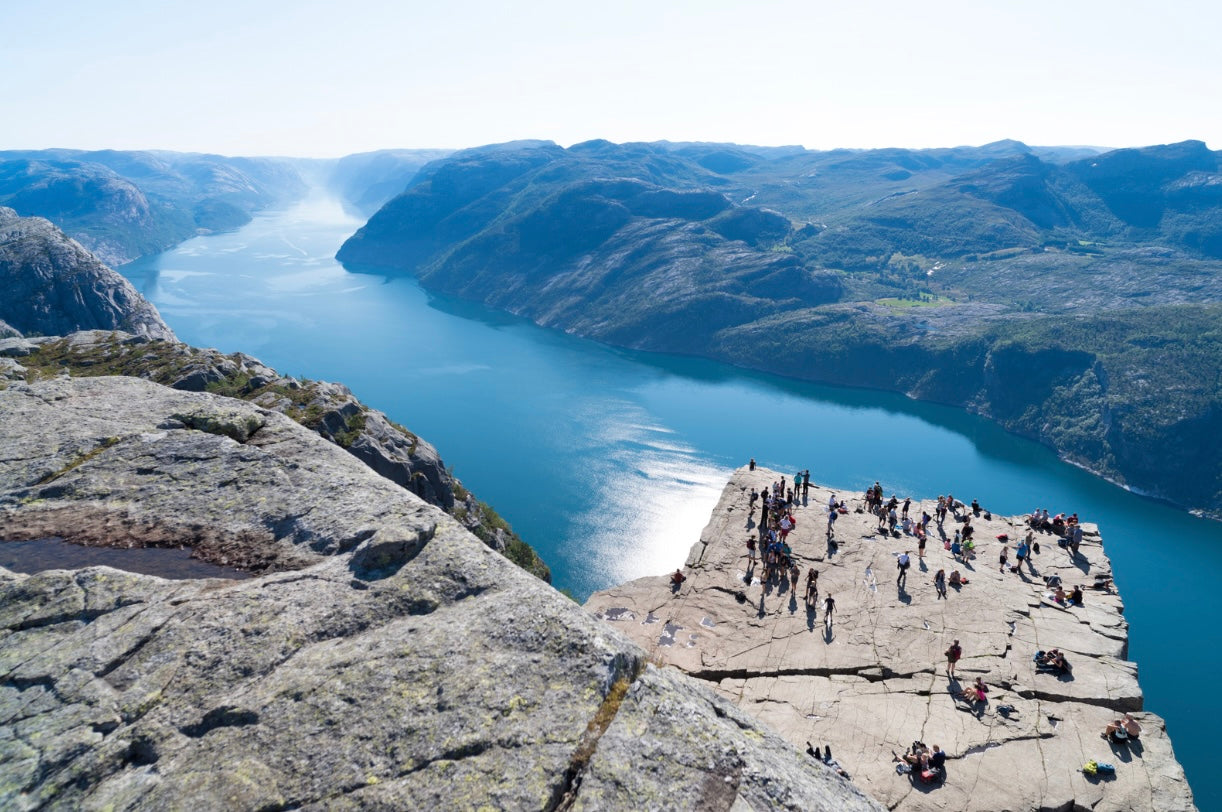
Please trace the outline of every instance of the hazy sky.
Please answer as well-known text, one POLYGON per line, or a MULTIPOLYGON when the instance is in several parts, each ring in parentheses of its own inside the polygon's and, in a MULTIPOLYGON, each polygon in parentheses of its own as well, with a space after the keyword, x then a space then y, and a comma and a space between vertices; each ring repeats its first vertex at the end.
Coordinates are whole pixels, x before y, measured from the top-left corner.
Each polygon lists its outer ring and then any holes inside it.
POLYGON ((879 2, 868 0, 719 2, 715 0, 542 0, 508 3, 468 0, 401 1, 213 0, 193 6, 162 0, 61 0, 48 4, 0 0, 0 148, 142 148, 327 157, 387 147, 462 147, 521 138, 551 139, 565 145, 597 137, 618 142, 661 139, 804 145, 813 148, 979 144, 1008 137, 1034 144, 1144 145, 1196 138, 1222 149, 1222 3, 1072 0, 879 2))

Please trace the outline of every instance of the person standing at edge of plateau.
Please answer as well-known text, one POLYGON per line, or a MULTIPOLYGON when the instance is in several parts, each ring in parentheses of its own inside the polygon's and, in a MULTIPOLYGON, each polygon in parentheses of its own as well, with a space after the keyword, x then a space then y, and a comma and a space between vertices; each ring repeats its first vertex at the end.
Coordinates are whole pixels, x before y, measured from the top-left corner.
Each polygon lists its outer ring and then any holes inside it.
POLYGON ((947 675, 953 678, 956 664, 962 655, 962 650, 959 644, 959 640, 955 639, 952 644, 945 653, 947 660, 947 675))
POLYGON ((756 468, 756 460, 752 457, 749 462, 749 470, 753 472, 756 468))

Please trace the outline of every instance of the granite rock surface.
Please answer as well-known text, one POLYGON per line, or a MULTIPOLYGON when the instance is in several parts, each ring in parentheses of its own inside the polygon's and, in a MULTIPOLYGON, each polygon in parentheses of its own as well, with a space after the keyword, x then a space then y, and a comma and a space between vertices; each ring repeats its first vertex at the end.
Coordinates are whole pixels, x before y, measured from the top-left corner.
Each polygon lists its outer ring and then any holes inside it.
POLYGON ((172 339, 174 335, 151 303, 144 299, 126 279, 108 267, 47 220, 37 217, 19 217, 13 209, 0 207, 0 290, 5 291, 0 303, 0 337, 13 330, 25 334, 60 335, 79 330, 118 329, 148 337, 172 339))
POLYGON ((274 410, 208 393, 179 391, 131 377, 61 378, 9 385, 0 395, 0 539, 35 529, 88 543, 94 533, 139 544, 197 543, 214 559, 258 561, 266 573, 253 579, 172 581, 102 567, 0 576, 0 807, 7 809, 419 809, 426 808, 569 809, 647 808, 867 810, 880 807, 696 680, 652 666, 635 644, 484 545, 447 514, 374 472, 339 447, 274 410))
MULTIPOLYGON (((1145 711, 1135 664, 1127 660, 1127 625, 1118 593, 1092 587, 1112 575, 1096 526, 1087 523, 1079 554, 1074 556, 1049 533, 1036 533, 1041 552, 1018 572, 1000 571, 1001 534, 1007 537, 1010 566, 1015 563, 1015 544, 1028 531, 1020 518, 973 514, 977 551, 973 561, 954 561, 934 520, 923 560, 913 536, 879 529, 878 518, 862 509, 862 494, 834 493, 850 510, 835 521, 832 544, 827 537, 827 505, 834 492, 815 486, 794 511, 798 526, 788 537, 802 572, 796 595, 787 581, 762 582, 762 566, 749 567, 745 540, 757 531, 760 509, 750 510, 748 493, 782 478, 776 471, 740 469, 733 477, 685 565, 686 581, 676 591, 666 576, 645 578, 592 595, 586 608, 639 643, 654 659, 711 683, 722 695, 796 744, 828 745, 858 786, 892 810, 1194 809, 1192 795, 1159 716, 1145 711), (931 787, 895 772, 892 756, 918 740, 948 751, 946 783, 931 787), (1138 742, 1116 746, 1099 737, 1107 723, 1128 710, 1145 728, 1138 742), (1084 607, 1064 606, 1050 599, 1044 576, 1086 586, 1084 607), (1034 653, 1056 647, 1066 653, 1071 669, 1058 676, 1036 670, 1034 653), (937 570, 958 571, 969 581, 939 600, 933 582, 937 570), (989 688, 986 703, 968 703, 955 695, 980 676, 989 688), (1115 778, 1088 778, 1080 769, 1089 758, 1117 765, 1115 778), (964 650, 953 680, 947 675, 945 652, 956 638, 964 650), (817 597, 806 602, 806 574, 811 567, 819 572, 817 597), (897 558, 908 551, 912 564, 900 585, 897 558), (835 599, 830 624, 824 600, 835 599)), ((914 501, 909 515, 933 514, 936 500, 914 501)), ((961 524, 950 515, 941 529, 950 541, 961 524)))
POLYGON ((434 446, 381 413, 364 405, 344 385, 284 376, 244 353, 226 354, 173 341, 154 341, 118 331, 83 331, 63 337, 0 338, 0 389, 10 381, 34 381, 61 375, 88 377, 111 375, 139 377, 183 391, 220 393, 284 414, 340 446, 382 476, 456 516, 464 525, 489 545, 546 581, 551 574, 542 560, 487 507, 466 490, 448 470, 434 446))

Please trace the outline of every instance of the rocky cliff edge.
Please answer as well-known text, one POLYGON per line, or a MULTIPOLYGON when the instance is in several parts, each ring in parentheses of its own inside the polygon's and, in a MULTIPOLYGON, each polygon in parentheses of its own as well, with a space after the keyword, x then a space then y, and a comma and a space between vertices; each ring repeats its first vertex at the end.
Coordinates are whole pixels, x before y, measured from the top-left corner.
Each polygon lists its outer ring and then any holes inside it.
POLYGON ((578 809, 865 810, 879 807, 823 766, 814 764, 740 710, 681 673, 653 668, 636 646, 482 544, 451 517, 371 470, 342 449, 274 410, 208 393, 178 391, 138 378, 105 376, 10 383, 0 396, 0 539, 15 527, 93 528, 138 539, 191 540, 267 561, 272 572, 246 581, 170 581, 103 568, 0 575, 0 806, 9 809, 419 809, 423 808, 578 809))
MULTIPOLYGON (((913 537, 879 531, 877 517, 863 511, 861 494, 837 492, 850 508, 834 525, 835 546, 827 543, 827 505, 834 492, 817 486, 794 512, 798 525, 788 538, 802 570, 797 595, 784 582, 761 583, 762 567, 749 568, 745 543, 761 513, 750 509, 748 493, 782 479, 775 471, 741 469, 734 474, 684 568, 688 579, 675 591, 667 576, 644 578, 591 596, 587 609, 640 644, 655 662, 673 665, 713 685, 718 692, 798 746, 827 744, 858 786, 892 810, 1194 810, 1192 795, 1159 716, 1144 711, 1136 664, 1127 660, 1127 625, 1118 593, 1091 588, 1112 575, 1096 526, 1088 524, 1078 556, 1072 557, 1051 534, 1036 534, 1042 551, 1019 573, 999 571, 1000 534, 1008 536, 1011 565, 1017 540, 1026 532, 1021 520, 982 513, 973 517, 979 557, 966 564, 953 561, 933 521, 924 562, 913 537), (949 755, 944 783, 930 786, 894 770, 893 751, 903 753, 914 740, 940 745, 949 755), (1129 710, 1144 728, 1139 741, 1117 746, 1099 737, 1107 724, 1129 710), (1048 599, 1044 577, 1056 574, 1067 584, 1085 583, 1085 606, 1070 608, 1048 599), (1036 672, 1034 653, 1054 648, 1065 652, 1072 670, 1060 675, 1036 672), (959 570, 969 582, 939 600, 932 581, 938 569, 959 570), (967 703, 954 695, 980 676, 989 688, 986 703, 967 703), (1089 758, 1116 765, 1116 776, 1089 777, 1080 769, 1089 758), (947 677, 945 652, 959 638, 964 654, 953 681, 947 677), (817 599, 805 603, 805 578, 811 566, 819 572, 817 599), (907 550, 912 562, 903 588, 897 585, 897 557, 907 550), (836 603, 829 627, 823 602, 830 593, 836 603)), ((934 501, 914 502, 909 515, 934 514, 934 501)), ((949 516, 943 527, 949 538, 960 525, 949 516)))

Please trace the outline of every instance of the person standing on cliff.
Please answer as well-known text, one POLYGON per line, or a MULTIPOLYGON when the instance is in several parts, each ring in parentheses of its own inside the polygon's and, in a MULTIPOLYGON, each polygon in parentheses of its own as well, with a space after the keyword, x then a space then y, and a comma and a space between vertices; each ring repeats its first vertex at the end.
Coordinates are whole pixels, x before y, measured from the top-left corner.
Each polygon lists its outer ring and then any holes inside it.
POLYGON ((830 631, 833 623, 833 614, 835 607, 835 602, 829 592, 824 601, 825 617, 825 628, 830 631))
POLYGON ((962 651, 958 639, 955 639, 952 644, 945 653, 947 660, 947 675, 953 678, 956 665, 962 655, 962 651))
POLYGON ((756 468, 756 460, 752 457, 749 462, 749 471, 754 471, 756 468))
POLYGON ((897 586, 902 587, 906 582, 906 576, 910 563, 910 557, 908 552, 902 552, 897 559, 897 565, 899 572, 897 579, 897 586))
POLYGON ((809 469, 805 469, 803 473, 802 495, 804 501, 807 499, 810 485, 810 474, 809 469))

